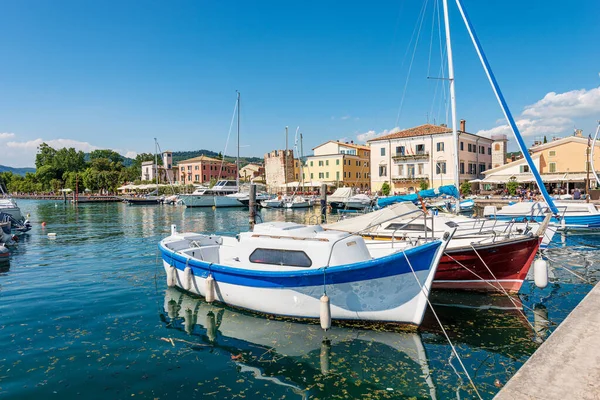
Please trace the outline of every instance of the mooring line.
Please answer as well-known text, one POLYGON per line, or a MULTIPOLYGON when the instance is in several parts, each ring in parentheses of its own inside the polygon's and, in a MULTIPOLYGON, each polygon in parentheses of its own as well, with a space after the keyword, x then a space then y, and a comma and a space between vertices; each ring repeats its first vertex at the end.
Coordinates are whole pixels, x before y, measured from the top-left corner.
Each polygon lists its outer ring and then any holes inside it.
POLYGON ((418 278, 414 269, 404 250, 402 248, 402 252, 414 276, 422 291, 429 306, 443 333, 451 347, 452 351, 457 358, 464 372, 468 378, 479 399, 484 400, 483 399, 473 381, 457 351, 441 322, 429 299, 429 295, 418 278))

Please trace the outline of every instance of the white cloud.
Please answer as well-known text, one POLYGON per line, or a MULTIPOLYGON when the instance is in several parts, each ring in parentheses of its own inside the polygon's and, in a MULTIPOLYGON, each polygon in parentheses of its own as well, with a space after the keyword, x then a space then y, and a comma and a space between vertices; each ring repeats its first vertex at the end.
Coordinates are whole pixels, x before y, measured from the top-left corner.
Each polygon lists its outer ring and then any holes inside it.
POLYGON ((9 138, 13 138, 15 135, 14 133, 4 132, 5 133, 0 133, 0 140, 9 139, 9 138))
POLYGON ((345 115, 339 118, 342 120, 347 120, 351 118, 351 116, 349 115, 345 115))
MULTIPOLYGON (((600 108, 600 86, 589 90, 583 89, 570 91, 563 93, 550 92, 534 104, 526 106, 520 116, 516 118, 516 124, 523 136, 559 135, 569 133, 576 124, 576 119, 581 118, 595 116, 600 108)), ((477 134, 487 136, 494 134, 511 134, 510 128, 503 119, 496 123, 505 123, 499 126, 485 130, 480 130, 477 134)))
POLYGON ((125 157, 135 159, 137 157, 138 153, 134 151, 128 151, 123 154, 125 157))
POLYGON ((365 142, 374 138, 401 131, 400 127, 396 127, 389 130, 386 129, 380 132, 379 133, 373 130, 363 133, 357 135, 357 140, 360 142, 365 142))

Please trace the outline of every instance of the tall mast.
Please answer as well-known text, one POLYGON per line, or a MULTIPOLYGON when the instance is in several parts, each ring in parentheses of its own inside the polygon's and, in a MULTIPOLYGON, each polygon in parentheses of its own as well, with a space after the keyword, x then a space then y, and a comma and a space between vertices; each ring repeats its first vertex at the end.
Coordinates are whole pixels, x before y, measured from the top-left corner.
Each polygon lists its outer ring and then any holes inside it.
POLYGON ((287 163, 288 143, 288 126, 286 126, 285 129, 285 143, 284 162, 284 182, 285 192, 287 195, 287 163))
POLYGON ((159 185, 158 170, 158 166, 157 145, 157 140, 158 139, 154 138, 155 142, 155 164, 154 162, 155 172, 156 187, 157 197, 159 193, 159 185))
POLYGON ((300 134, 300 160, 299 158, 300 164, 300 175, 302 185, 302 189, 304 192, 304 186, 303 188, 304 182, 303 163, 303 136, 301 132, 300 134))
POLYGON ((553 214, 558 215, 559 211, 546 189, 543 181, 530 155, 513 117, 504 98, 479 41, 472 26, 467 14, 462 5, 461 0, 455 0, 478 55, 497 99, 504 113, 508 123, 512 130, 520 150, 524 157, 535 179, 540 191, 553 214))
MULTIPOLYGON (((459 191, 460 189, 459 151, 457 127, 456 124, 456 108, 455 89, 454 70, 449 21, 448 7, 447 0, 443 0, 443 5, 445 29, 447 50, 448 66, 451 107, 452 131, 453 138, 454 164, 454 184, 459 191)), ((456 201, 456 213, 460 212, 460 197, 456 201)))
POLYGON ((241 92, 237 91, 237 146, 236 167, 236 186, 238 191, 240 190, 239 183, 239 160, 240 138, 240 93, 241 92))

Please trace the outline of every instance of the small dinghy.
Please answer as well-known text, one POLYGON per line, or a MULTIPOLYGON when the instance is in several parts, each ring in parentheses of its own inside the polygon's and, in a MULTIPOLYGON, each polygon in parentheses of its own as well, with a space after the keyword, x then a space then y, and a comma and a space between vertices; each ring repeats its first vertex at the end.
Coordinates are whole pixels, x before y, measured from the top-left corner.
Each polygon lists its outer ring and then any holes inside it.
POLYGON ((452 234, 446 234, 443 239, 418 246, 392 249, 375 257, 369 251, 362 237, 344 232, 286 222, 256 224, 253 232, 240 233, 237 237, 213 236, 191 233, 179 233, 172 226, 172 234, 159 243, 168 284, 205 297, 208 302, 215 301, 261 313, 297 318, 320 318, 322 327, 328 330, 332 319, 381 321, 417 325, 421 324, 427 303, 427 298, 438 263, 452 234))

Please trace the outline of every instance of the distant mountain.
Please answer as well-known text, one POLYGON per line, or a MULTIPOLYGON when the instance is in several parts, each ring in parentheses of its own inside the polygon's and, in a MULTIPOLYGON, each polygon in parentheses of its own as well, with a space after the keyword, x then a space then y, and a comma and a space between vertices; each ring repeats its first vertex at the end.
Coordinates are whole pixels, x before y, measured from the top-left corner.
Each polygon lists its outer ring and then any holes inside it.
POLYGON ((5 172, 11 172, 14 174, 23 176, 28 172, 35 173, 36 169, 27 167, 23 168, 15 168, 7 166, 0 165, 0 173, 5 172))
MULTIPOLYGON (((218 158, 220 153, 209 150, 196 150, 194 151, 179 151, 173 152, 173 163, 176 164, 180 161, 204 155, 208 157, 218 158)), ((264 159, 260 157, 240 157, 240 165, 245 165, 251 163, 257 163, 262 164, 264 161, 264 159)), ((229 156, 225 155, 224 157, 225 161, 234 163, 236 158, 233 156, 229 156)))

